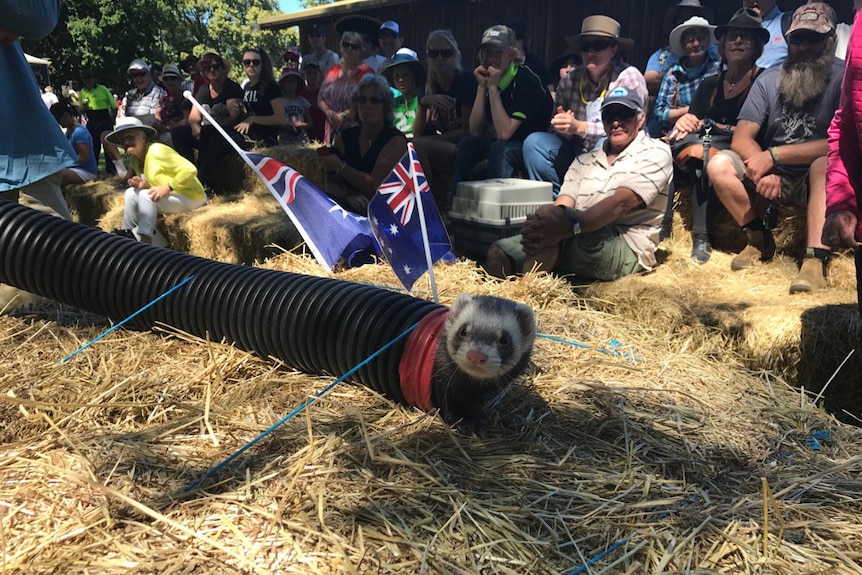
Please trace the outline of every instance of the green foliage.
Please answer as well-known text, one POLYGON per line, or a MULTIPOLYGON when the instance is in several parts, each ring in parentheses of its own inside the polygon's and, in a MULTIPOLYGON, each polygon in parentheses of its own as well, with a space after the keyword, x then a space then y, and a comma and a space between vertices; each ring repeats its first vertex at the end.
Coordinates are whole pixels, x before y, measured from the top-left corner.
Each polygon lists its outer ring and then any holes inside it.
POLYGON ((231 76, 237 79, 244 74, 239 63, 244 48, 254 46, 267 50, 273 57, 276 69, 280 67, 280 55, 284 48, 299 43, 295 31, 254 30, 253 24, 261 16, 278 12, 278 0, 64 0, 62 7, 61 20, 52 34, 42 41, 22 40, 25 52, 52 60, 52 84, 60 85, 79 79, 82 69, 91 68, 97 72, 100 81, 117 93, 122 93, 128 86, 125 73, 129 62, 136 57, 161 64, 177 62, 189 54, 201 55, 207 51, 216 51, 233 64, 231 76))
POLYGON ((300 0, 300 4, 303 8, 307 8, 329 4, 337 2, 342 0, 300 0))

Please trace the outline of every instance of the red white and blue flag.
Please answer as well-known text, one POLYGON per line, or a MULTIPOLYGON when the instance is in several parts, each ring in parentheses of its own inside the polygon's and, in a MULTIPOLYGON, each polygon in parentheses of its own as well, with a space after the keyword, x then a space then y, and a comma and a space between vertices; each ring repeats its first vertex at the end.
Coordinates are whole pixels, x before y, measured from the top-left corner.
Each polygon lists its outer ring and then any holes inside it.
POLYGON ((298 172, 272 158, 251 152, 245 152, 267 187, 290 218, 319 263, 329 271, 342 257, 349 267, 353 267, 371 262, 378 251, 368 218, 355 214, 343 208, 298 172))
POLYGON ((368 212, 372 230, 381 248, 381 253, 385 256, 404 287, 409 291, 417 279, 428 270, 428 258, 426 254, 417 199, 421 199, 427 233, 431 264, 444 257, 451 258, 451 244, 440 214, 430 192, 430 188, 412 144, 408 144, 408 151, 381 185, 369 204, 368 212))

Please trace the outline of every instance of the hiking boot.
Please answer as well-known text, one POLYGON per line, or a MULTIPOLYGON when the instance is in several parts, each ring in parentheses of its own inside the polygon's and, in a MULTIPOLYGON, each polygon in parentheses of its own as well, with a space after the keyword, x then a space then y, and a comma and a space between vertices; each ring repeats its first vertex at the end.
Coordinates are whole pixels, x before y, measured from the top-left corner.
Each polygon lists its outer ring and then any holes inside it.
POLYGON ((814 291, 823 289, 827 286, 825 270, 827 268, 821 259, 814 257, 805 257, 802 262, 799 273, 795 279, 790 283, 790 294, 814 291))
POLYGON ((748 243, 742 252, 741 252, 731 260, 731 269, 735 271, 746 269, 753 267, 757 261, 766 262, 773 258, 775 251, 775 244, 771 231, 765 230, 745 231, 748 238, 748 243))
POLYGON ((711 255, 712 247, 707 237, 694 236, 693 241, 691 255, 691 262, 697 265, 702 265, 708 262, 711 255))

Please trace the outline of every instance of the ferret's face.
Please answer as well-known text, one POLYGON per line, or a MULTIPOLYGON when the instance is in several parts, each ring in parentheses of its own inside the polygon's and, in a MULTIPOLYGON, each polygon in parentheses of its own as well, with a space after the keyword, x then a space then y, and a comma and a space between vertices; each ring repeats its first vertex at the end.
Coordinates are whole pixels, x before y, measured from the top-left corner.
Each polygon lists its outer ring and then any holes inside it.
POLYGON ((447 338, 446 345, 450 356, 462 371, 478 380, 491 380, 505 376, 519 364, 524 356, 531 351, 535 332, 535 326, 532 311, 529 307, 489 296, 470 296, 463 293, 451 307, 446 327, 447 338))

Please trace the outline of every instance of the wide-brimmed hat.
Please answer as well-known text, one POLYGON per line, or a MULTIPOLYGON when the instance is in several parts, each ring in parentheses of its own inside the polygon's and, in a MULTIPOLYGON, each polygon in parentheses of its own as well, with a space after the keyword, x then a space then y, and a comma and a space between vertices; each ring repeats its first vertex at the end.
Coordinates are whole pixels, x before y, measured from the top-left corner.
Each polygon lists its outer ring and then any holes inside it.
POLYGON ((117 120, 114 130, 105 136, 105 140, 115 145, 121 145, 121 138, 122 134, 130 130, 140 130, 144 132, 149 140, 156 135, 156 130, 150 126, 144 125, 139 118, 133 117, 124 117, 117 120))
POLYGON ((167 64, 163 67, 161 75, 163 78, 167 76, 168 77, 172 76, 177 77, 183 78, 184 77, 180 70, 178 66, 173 64, 167 64))
POLYGON ((830 6, 822 2, 810 2, 797 8, 792 17, 790 25, 784 35, 788 36, 797 31, 802 30, 807 30, 823 34, 831 33, 835 30, 836 24, 836 19, 834 9, 830 6))
POLYGON ((748 8, 741 8, 734 14, 726 25, 716 27, 714 31, 715 37, 720 40, 727 32, 731 28, 748 30, 760 38, 763 44, 769 43, 770 33, 762 25, 762 18, 759 13, 752 9, 748 8))
POLYGON ((699 0, 681 0, 680 2, 672 6, 666 11, 663 22, 663 32, 668 33, 676 26, 679 13, 682 9, 685 9, 694 15, 701 16, 711 21, 713 18, 714 14, 711 8, 703 6, 699 0))
POLYGON ((716 26, 711 25, 708 20, 702 17, 696 16, 688 19, 686 22, 675 27, 671 32, 669 36, 669 45, 674 54, 680 57, 685 56, 685 47, 682 41, 684 34, 689 30, 695 28, 702 28, 708 31, 708 44, 704 46, 704 50, 716 43, 716 39, 714 33, 716 26))
POLYGON ((620 36, 621 27, 618 21, 610 17, 602 15, 595 15, 585 18, 582 22, 581 33, 566 37, 567 44, 579 54, 581 53, 580 46, 580 41, 583 36, 605 37, 615 39, 620 50, 630 50, 634 45, 634 40, 630 38, 620 36))
POLYGON ((354 14, 345 16, 339 19, 335 24, 335 28, 339 35, 350 30, 362 34, 366 34, 370 36, 376 41, 379 35, 379 30, 382 22, 373 17, 361 14, 354 14))
POLYGON ((419 60, 415 51, 408 48, 401 48, 389 59, 385 61, 381 68, 379 73, 385 77, 393 86, 392 76, 394 68, 402 65, 411 67, 416 78, 417 87, 425 84, 426 72, 425 67, 419 60))
POLYGON ((306 83, 300 72, 297 68, 285 68, 282 72, 278 80, 278 84, 282 83, 287 79, 291 77, 297 78, 301 87, 305 87, 306 83))

